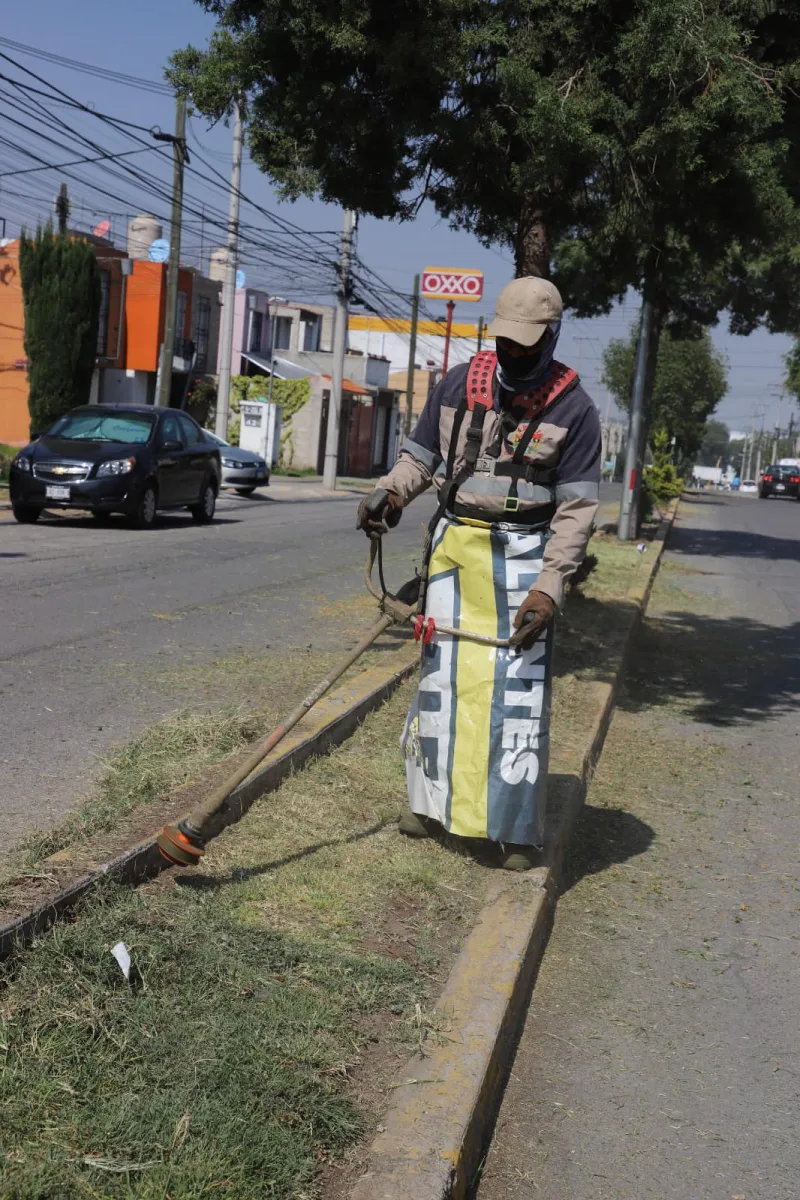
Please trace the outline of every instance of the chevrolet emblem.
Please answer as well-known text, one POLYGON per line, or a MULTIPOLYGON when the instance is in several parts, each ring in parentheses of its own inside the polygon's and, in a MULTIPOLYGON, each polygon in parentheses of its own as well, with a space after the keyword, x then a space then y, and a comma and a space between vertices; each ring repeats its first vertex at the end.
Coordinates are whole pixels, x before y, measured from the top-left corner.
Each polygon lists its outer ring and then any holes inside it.
POLYGON ((64 475, 68 473, 68 469, 64 467, 58 466, 52 467, 52 473, 56 475, 64 475))

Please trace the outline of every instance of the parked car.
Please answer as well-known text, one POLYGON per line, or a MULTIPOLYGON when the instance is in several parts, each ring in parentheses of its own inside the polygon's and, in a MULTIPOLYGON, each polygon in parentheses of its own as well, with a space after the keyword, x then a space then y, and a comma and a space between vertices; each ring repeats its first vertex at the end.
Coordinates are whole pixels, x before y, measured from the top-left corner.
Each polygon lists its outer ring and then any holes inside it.
POLYGON ((271 471, 266 460, 254 452, 236 447, 206 429, 205 434, 219 447, 222 467, 222 486, 233 487, 240 495, 250 495, 259 487, 269 485, 271 471))
POLYGON ((743 480, 740 485, 739 490, 740 493, 755 494, 758 492, 758 486, 755 480, 743 480))
POLYGON ((768 498, 772 496, 781 496, 800 499, 800 468, 777 465, 770 465, 764 471, 760 480, 759 491, 760 498, 768 498))
POLYGON ((55 422, 50 429, 23 449, 12 461, 10 472, 10 495, 15 519, 23 523, 35 522, 44 508, 83 508, 102 520, 117 512, 126 514, 138 528, 152 528, 158 510, 188 508, 196 522, 207 523, 213 521, 221 474, 220 452, 195 421, 183 412, 142 406, 93 406, 77 408, 55 422))

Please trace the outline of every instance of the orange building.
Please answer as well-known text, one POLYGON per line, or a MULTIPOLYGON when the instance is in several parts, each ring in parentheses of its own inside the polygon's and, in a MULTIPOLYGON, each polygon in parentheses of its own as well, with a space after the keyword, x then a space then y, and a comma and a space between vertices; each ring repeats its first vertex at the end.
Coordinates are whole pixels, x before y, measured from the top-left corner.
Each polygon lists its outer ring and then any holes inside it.
MULTIPOLYGON (((132 258, 103 239, 81 234, 94 248, 101 271, 102 295, 96 367, 90 403, 154 403, 160 347, 163 339, 166 302, 166 265, 132 258)), ((24 323, 18 240, 0 246, 0 442, 16 445, 26 445, 29 435, 27 360, 24 347, 24 323)), ((197 363, 198 373, 216 369, 216 342, 218 335, 220 285, 182 268, 179 277, 172 401, 179 403, 193 359, 192 332, 204 348, 204 364, 197 363)))

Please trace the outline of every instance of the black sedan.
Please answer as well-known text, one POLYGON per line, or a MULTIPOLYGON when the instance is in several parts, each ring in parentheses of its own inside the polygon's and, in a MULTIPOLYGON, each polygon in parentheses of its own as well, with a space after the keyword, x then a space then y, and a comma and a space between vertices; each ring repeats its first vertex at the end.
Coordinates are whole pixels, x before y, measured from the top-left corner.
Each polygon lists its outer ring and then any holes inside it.
POLYGON ((762 475, 759 486, 759 497, 763 499, 773 496, 800 499, 800 467, 776 464, 767 467, 762 475))
POLYGON ((101 520, 116 512, 126 514, 138 528, 152 528, 158 510, 188 508, 197 522, 208 523, 213 520, 221 474, 219 450, 189 416, 179 411, 141 406, 92 406, 77 408, 55 422, 47 432, 23 449, 10 464, 10 496, 16 521, 35 522, 44 508, 86 509, 101 520))

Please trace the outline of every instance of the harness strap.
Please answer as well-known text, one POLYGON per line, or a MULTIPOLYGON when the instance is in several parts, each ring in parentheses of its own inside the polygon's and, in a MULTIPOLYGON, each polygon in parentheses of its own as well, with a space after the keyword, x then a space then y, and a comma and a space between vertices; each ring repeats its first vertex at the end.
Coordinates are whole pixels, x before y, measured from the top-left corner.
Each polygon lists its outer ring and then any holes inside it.
POLYGON ((557 479, 557 468, 538 467, 531 464, 518 464, 513 461, 509 463, 496 463, 493 473, 496 477, 507 477, 517 480, 524 478, 527 483, 548 486, 554 484, 557 479))

